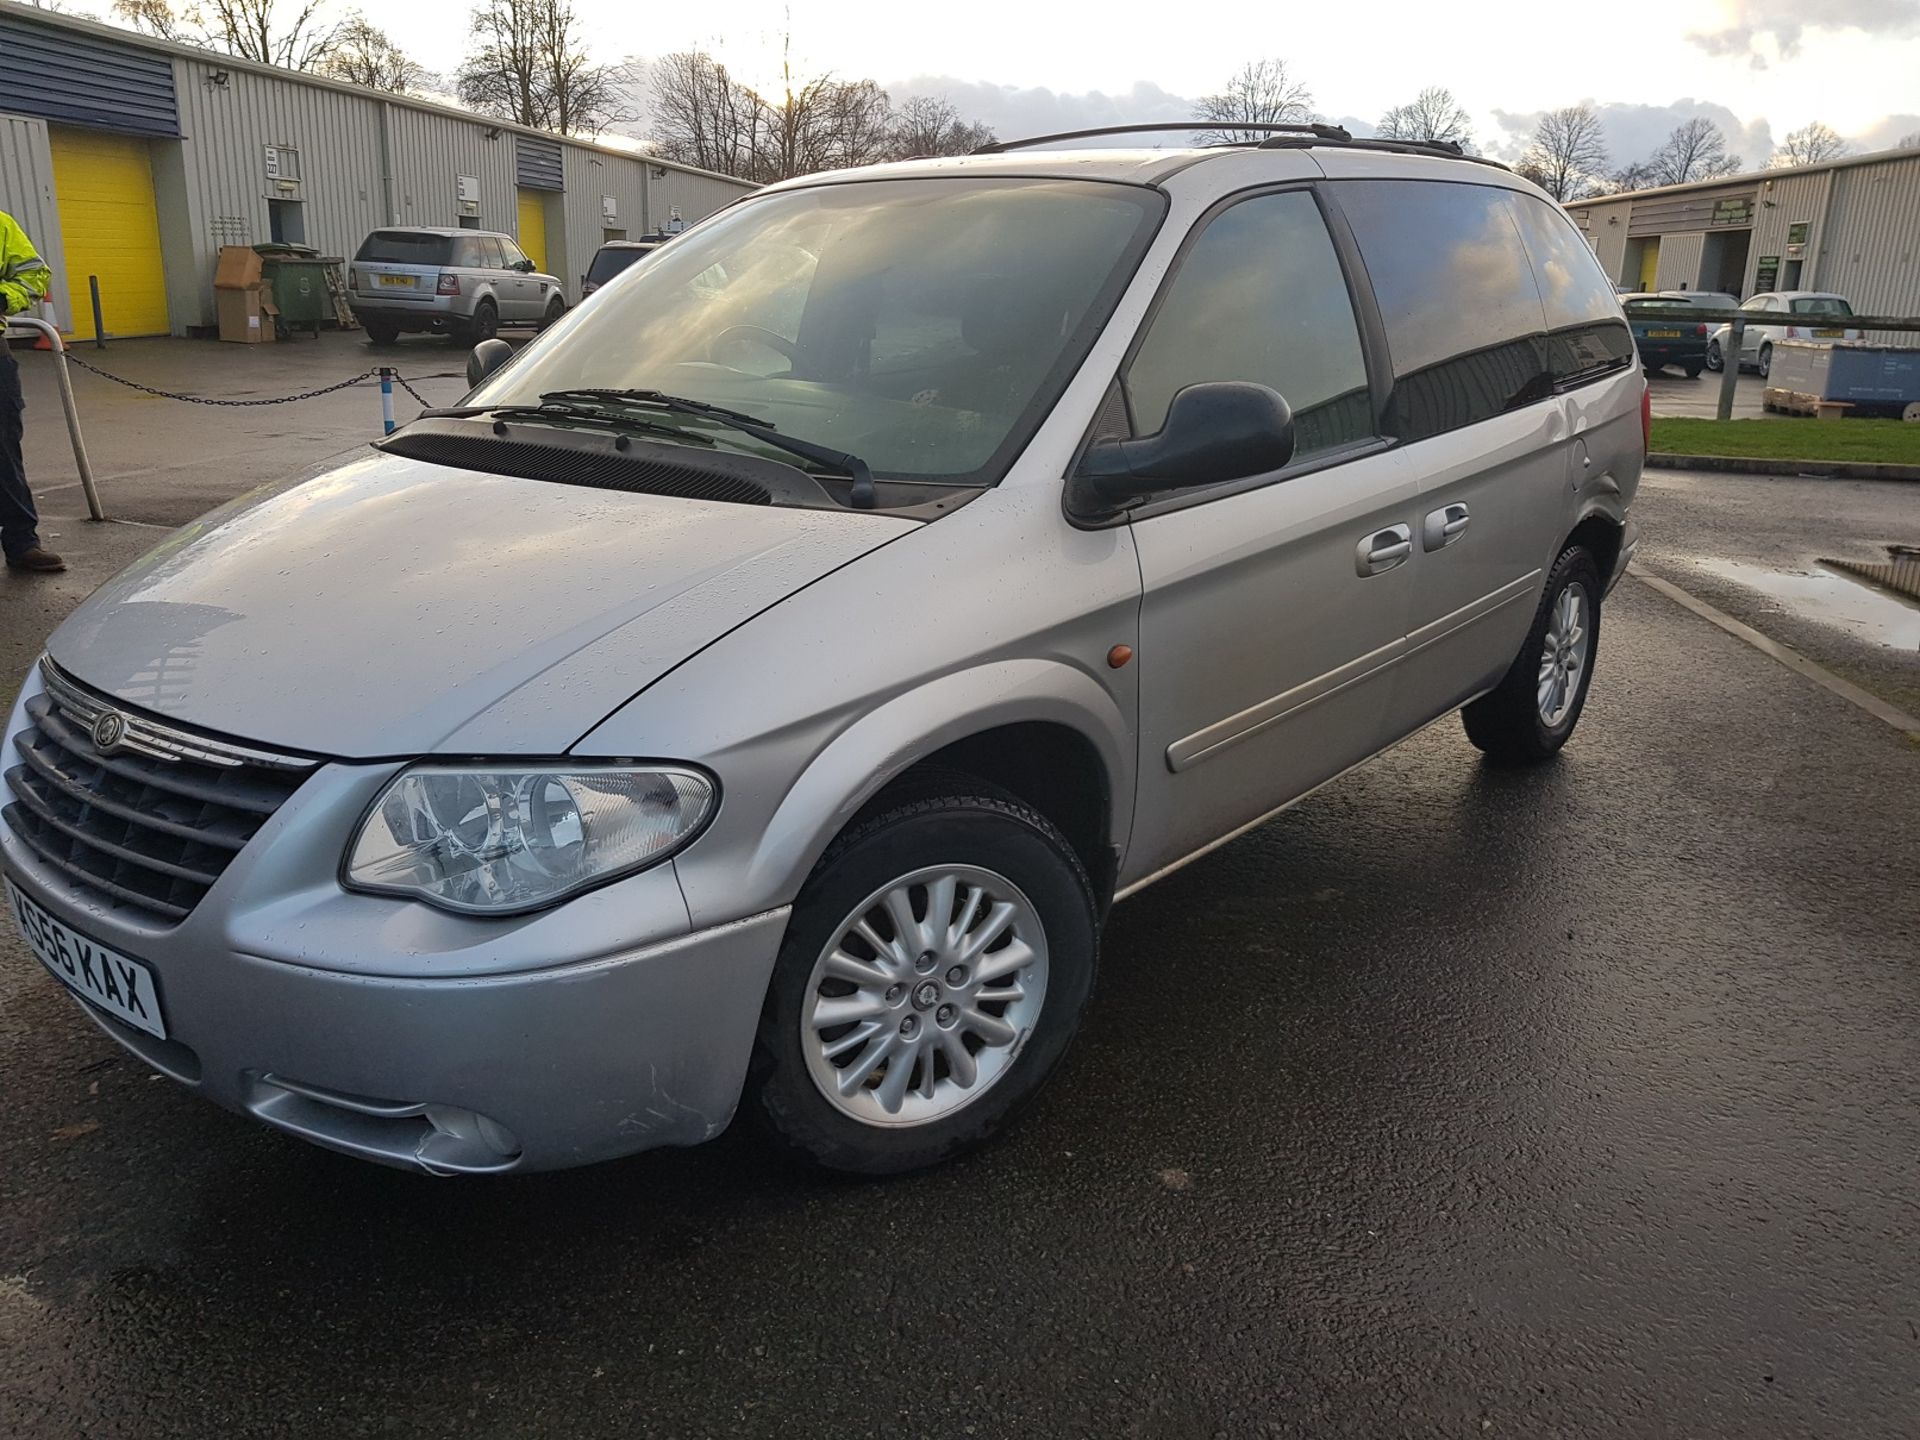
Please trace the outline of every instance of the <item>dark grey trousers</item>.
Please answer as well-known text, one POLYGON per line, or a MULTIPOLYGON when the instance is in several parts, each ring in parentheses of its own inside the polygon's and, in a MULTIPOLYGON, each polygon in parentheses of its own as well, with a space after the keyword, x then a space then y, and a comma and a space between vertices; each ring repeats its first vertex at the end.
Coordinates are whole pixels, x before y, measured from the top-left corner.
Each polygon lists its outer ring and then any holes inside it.
POLYGON ((0 340, 0 550, 7 558, 17 557, 40 544, 37 532, 38 514, 27 482, 22 451, 24 398, 16 360, 0 340))

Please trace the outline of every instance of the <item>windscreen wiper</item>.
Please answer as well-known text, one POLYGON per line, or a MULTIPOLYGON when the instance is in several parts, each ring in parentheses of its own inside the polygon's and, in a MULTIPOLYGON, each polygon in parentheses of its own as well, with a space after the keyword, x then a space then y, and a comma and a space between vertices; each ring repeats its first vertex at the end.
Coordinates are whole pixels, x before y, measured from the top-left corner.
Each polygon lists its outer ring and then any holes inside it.
POLYGON ((579 387, 546 392, 541 397, 542 404, 570 405, 583 400, 651 407, 717 422, 798 457, 843 470, 851 479, 850 505, 860 509, 875 509, 877 497, 870 467, 861 457, 780 433, 770 422, 752 415, 652 389, 579 387))
POLYGON ((673 437, 677 440, 690 440, 710 446, 714 443, 710 437, 688 432, 677 426, 658 423, 638 417, 611 415, 603 410, 556 401, 543 401, 536 405, 516 403, 424 409, 418 418, 471 418, 485 416, 500 421, 515 419, 530 420, 562 420, 673 437))

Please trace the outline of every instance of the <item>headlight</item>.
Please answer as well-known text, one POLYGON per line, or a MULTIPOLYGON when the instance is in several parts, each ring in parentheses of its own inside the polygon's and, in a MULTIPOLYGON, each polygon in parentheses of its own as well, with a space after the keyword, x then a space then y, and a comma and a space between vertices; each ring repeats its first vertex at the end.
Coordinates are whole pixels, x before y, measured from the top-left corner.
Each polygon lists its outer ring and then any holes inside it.
POLYGON ((714 809, 715 787, 708 777, 691 769, 575 765, 563 769, 499 770, 424 764, 408 769, 386 787, 364 820, 349 853, 343 877, 349 888, 414 897, 460 913, 503 914, 534 909, 667 858, 696 834, 714 809))

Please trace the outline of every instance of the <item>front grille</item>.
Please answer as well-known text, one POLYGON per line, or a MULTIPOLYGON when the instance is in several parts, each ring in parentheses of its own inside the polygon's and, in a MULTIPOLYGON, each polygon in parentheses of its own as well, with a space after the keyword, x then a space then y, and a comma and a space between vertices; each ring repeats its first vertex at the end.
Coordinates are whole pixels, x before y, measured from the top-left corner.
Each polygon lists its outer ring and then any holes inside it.
POLYGON ((115 701, 84 688, 47 659, 42 661, 44 691, 27 702, 28 725, 13 738, 19 761, 4 773, 13 800, 0 813, 13 833, 43 861, 83 890, 173 922, 185 918, 247 842, 314 769, 316 760, 245 747, 123 710, 115 701), (110 744, 95 744, 94 734, 104 734, 110 744))

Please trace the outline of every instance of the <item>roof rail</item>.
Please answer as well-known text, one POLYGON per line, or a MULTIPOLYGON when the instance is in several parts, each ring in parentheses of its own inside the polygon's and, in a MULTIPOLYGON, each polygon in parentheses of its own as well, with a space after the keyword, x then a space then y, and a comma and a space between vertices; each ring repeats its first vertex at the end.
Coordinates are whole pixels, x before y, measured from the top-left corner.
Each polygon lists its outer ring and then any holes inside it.
POLYGON ((1346 142, 1351 140, 1351 134, 1340 126, 1317 123, 1287 124, 1260 122, 1173 121, 1153 124, 1128 124, 1067 131, 1012 140, 996 141, 981 145, 970 153, 977 155, 991 155, 1065 140, 1117 135, 1146 134, 1177 130, 1188 130, 1218 133, 1257 133, 1309 138, 1324 141, 1346 142))
MULTIPOLYGON (((1458 142, 1437 140, 1402 140, 1371 137, 1348 137, 1337 143, 1350 148, 1415 155, 1434 155, 1460 159, 1513 173, 1510 166, 1491 158, 1467 153, 1458 142)), ((1260 142, 1257 148, 1289 148, 1307 146, 1322 142, 1291 136, 1274 136, 1260 142)))

